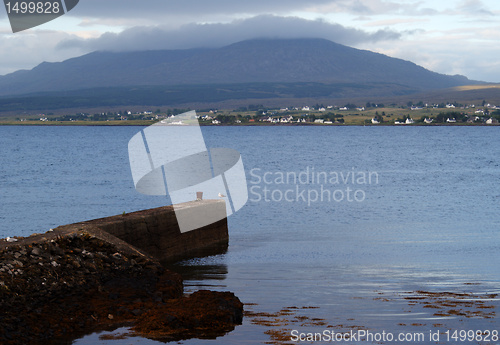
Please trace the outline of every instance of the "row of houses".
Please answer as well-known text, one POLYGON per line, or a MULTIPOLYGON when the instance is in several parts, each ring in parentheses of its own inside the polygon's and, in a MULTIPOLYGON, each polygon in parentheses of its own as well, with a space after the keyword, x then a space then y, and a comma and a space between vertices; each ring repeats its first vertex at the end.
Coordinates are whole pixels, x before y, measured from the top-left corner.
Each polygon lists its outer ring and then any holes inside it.
POLYGON ((305 118, 300 118, 294 121, 293 117, 291 115, 287 117, 270 117, 263 119, 262 119, 258 121, 264 122, 275 123, 273 124, 282 123, 294 123, 292 122, 299 123, 304 123, 306 122, 305 118))
MULTIPOLYGON (((317 110, 318 112, 322 112, 334 110, 336 109, 340 111, 345 111, 350 110, 350 108, 346 106, 342 107, 332 106, 334 105, 330 105, 326 107, 318 107, 317 109, 313 107, 307 106, 302 107, 302 108, 298 107, 294 107, 290 109, 288 108, 282 108, 281 107, 280 112, 284 112, 292 110, 295 111, 313 111, 317 110)), ((359 111, 364 111, 366 107, 356 107, 355 109, 359 111)))
MULTIPOLYGON (((475 118, 472 118, 467 121, 469 123, 479 122, 483 122, 486 124, 498 124, 499 122, 498 120, 494 118, 490 118, 486 120, 482 118, 476 116, 475 118)), ((404 121, 395 120, 394 124, 399 125, 404 125, 413 124, 416 122, 411 118, 409 117, 404 121)), ((430 124, 434 122, 434 118, 426 118, 422 121, 427 124, 430 124)), ((446 123, 455 123, 458 121, 454 118, 447 118, 446 123)), ((380 124, 379 120, 375 118, 372 118, 371 121, 372 124, 380 124)))
POLYGON ((407 124, 413 124, 415 123, 413 119, 409 117, 403 122, 396 120, 395 123, 396 125, 407 124))
MULTIPOLYGON (((467 109, 479 107, 474 104, 471 104, 463 106, 458 106, 454 104, 448 103, 445 106, 445 108, 450 109, 454 109, 458 108, 463 109, 467 109)), ((421 110, 425 108, 430 108, 437 109, 443 106, 441 105, 436 104, 428 105, 430 104, 426 104, 423 106, 416 106, 414 105, 409 109, 414 110, 421 110)), ((500 110, 500 106, 493 105, 489 103, 487 103, 482 106, 482 107, 494 110, 500 110)))
MULTIPOLYGON (((291 108, 291 110, 296 111, 312 111, 317 110, 313 107, 307 106, 305 106, 301 108, 299 107, 295 107, 291 108)), ((322 112, 327 111, 325 110, 330 110, 334 109, 334 106, 330 105, 325 108, 326 107, 318 107, 317 111, 322 112)), ((288 108, 281 108, 280 111, 283 112, 290 111, 290 109, 288 108)))

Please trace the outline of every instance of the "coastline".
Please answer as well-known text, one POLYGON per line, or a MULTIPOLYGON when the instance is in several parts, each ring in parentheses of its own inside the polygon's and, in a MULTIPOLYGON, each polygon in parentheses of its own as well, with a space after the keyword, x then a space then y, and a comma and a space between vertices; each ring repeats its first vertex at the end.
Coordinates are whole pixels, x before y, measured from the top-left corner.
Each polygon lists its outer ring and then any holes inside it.
MULTIPOLYGON (((433 126, 444 127, 452 126, 491 127, 500 126, 500 123, 493 124, 477 123, 432 123, 428 124, 424 123, 404 124, 384 123, 376 124, 368 123, 364 124, 360 123, 336 123, 332 124, 312 123, 298 123, 276 124, 264 122, 259 123, 224 124, 208 124, 200 123, 200 126, 205 127, 261 127, 265 126, 274 127, 302 127, 306 126, 325 127, 338 127, 353 126, 364 127, 368 126, 379 127, 386 127, 390 126, 401 127, 435 127, 433 126)), ((101 121, 92 121, 70 122, 63 121, 55 122, 27 121, 22 122, 18 121, 14 122, 4 122, 0 121, 0 126, 42 126, 61 127, 70 126, 107 127, 140 126, 149 126, 159 121, 111 121, 107 122, 101 121)))
MULTIPOLYGON (((182 258, 200 256, 202 251, 209 255, 209 240, 220 242, 227 236, 227 220, 183 234, 179 233, 172 207, 159 208, 61 226, 42 234, 34 234, 28 237, 13 237, 0 240, 0 326, 4 331, 0 336, 0 342, 7 345, 61 343, 71 344, 73 340, 84 335, 107 329, 125 326, 131 327, 130 335, 168 341, 200 337, 215 337, 224 335, 243 322, 243 304, 233 293, 199 290, 185 296, 182 276, 166 268, 166 264, 174 262, 182 258)), ((201 203, 188 203, 183 207, 197 208, 206 206, 215 202, 225 208, 224 202, 207 200, 205 205, 201 203)))

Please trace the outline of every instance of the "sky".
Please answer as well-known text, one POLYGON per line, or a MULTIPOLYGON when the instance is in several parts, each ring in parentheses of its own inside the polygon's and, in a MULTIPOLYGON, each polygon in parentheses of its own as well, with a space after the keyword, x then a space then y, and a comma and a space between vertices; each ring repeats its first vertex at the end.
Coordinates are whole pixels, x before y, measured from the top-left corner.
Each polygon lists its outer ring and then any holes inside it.
POLYGON ((323 38, 355 48, 368 50, 411 61, 433 71, 450 75, 461 74, 470 79, 500 83, 500 0, 404 0, 400 1, 378 0, 187 0, 80 0, 79 4, 67 14, 52 21, 22 32, 12 33, 5 8, 0 8, 0 76, 22 69, 30 69, 45 61, 56 62, 83 55, 98 50, 123 51, 163 49, 184 49, 202 47, 219 47, 251 38, 323 38))

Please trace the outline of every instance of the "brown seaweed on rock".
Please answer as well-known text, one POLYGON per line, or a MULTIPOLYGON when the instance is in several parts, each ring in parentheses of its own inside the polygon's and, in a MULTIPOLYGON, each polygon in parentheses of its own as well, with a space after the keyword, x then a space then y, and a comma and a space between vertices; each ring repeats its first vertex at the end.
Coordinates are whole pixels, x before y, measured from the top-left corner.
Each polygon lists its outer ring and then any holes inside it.
POLYGON ((230 293, 203 291, 195 293, 190 297, 184 297, 182 279, 178 274, 167 270, 156 261, 141 255, 121 252, 112 244, 82 232, 31 243, 18 243, 6 246, 0 252, 0 343, 5 345, 62 343, 61 339, 73 339, 78 336, 127 324, 136 326, 136 333, 154 337, 158 334, 162 336, 183 337, 223 334, 241 322, 242 306, 238 299, 230 293))

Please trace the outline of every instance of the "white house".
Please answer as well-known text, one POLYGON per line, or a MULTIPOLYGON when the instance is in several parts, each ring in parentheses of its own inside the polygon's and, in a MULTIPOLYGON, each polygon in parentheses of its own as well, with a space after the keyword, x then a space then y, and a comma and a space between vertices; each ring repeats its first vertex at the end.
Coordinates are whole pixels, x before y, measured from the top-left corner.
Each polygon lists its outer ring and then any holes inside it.
POLYGON ((451 118, 447 118, 446 122, 449 123, 456 123, 456 119, 454 118, 449 119, 451 118))
POLYGON ((414 120, 411 118, 407 118, 405 122, 405 124, 414 124, 414 120))
POLYGON ((324 123, 324 119, 315 119, 314 123, 315 121, 315 123, 319 123, 323 124, 324 123))
POLYGON ((379 124, 380 123, 377 119, 373 118, 371 120, 372 124, 379 124))
POLYGON ((430 118, 426 118, 425 117, 424 122, 428 124, 432 123, 434 119, 430 118))

